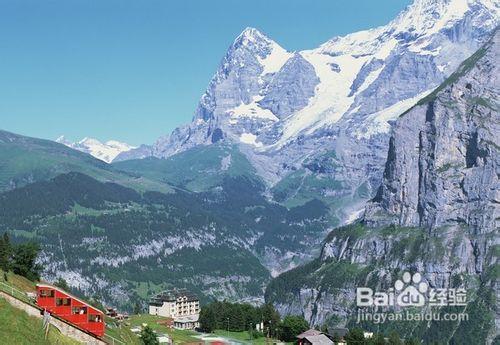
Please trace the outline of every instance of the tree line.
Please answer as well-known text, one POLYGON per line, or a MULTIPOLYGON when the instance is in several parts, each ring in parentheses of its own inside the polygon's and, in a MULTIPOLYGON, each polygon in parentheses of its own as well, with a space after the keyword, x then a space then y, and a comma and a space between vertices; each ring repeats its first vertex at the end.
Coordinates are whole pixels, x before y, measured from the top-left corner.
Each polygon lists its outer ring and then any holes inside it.
POLYGON ((303 317, 297 316, 288 316, 283 319, 281 319, 279 314, 271 304, 265 304, 261 306, 255 306, 244 303, 232 303, 225 301, 222 302, 216 301, 202 307, 199 320, 201 330, 210 333, 216 330, 224 330, 237 332, 246 331, 250 332, 254 338, 267 336, 287 341, 293 341, 297 335, 308 329, 309 325, 303 317), (264 325, 257 332, 256 325, 264 325))
POLYGON ((352 328, 346 335, 343 339, 335 335, 332 339, 335 345, 342 340, 348 345, 417 345, 421 343, 415 339, 410 339, 402 340, 397 332, 393 331, 387 337, 382 333, 376 333, 370 338, 365 338, 363 330, 360 328, 352 328))
MULTIPOLYGON (((279 314, 275 309, 272 304, 265 304, 261 306, 255 306, 248 304, 215 301, 202 307, 199 319, 201 331, 211 333, 216 330, 221 330, 237 332, 248 331, 255 338, 266 336, 279 339, 282 341, 291 342, 297 341, 297 336, 310 328, 309 324, 303 317, 291 315, 281 318, 279 314), (255 330, 257 324, 263 324, 264 328, 259 331, 255 330)), ((334 335, 328 335, 328 329, 325 324, 320 330, 331 338, 334 343, 338 343, 342 340, 349 345, 416 345, 421 343, 415 339, 410 339, 402 340, 397 332, 394 331, 387 335, 380 333, 375 333, 372 338, 365 338, 363 330, 359 328, 350 329, 346 335, 342 339, 334 335)))
POLYGON ((0 238, 0 268, 4 274, 4 280, 7 280, 7 272, 11 271, 16 274, 27 278, 32 281, 36 281, 40 279, 40 274, 42 267, 38 264, 36 262, 40 249, 39 244, 31 241, 19 244, 15 244, 11 243, 10 238, 6 231, 0 238))

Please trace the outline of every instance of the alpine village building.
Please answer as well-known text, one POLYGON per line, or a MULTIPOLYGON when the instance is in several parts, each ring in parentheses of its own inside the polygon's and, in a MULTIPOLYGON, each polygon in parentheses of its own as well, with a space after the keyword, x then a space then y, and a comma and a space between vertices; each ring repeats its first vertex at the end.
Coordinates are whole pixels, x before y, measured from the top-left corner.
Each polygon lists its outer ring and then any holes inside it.
POLYGON ((163 291, 151 299, 149 303, 149 314, 154 315, 161 316, 173 319, 173 327, 179 329, 193 329, 199 327, 199 320, 200 306, 199 299, 196 294, 190 292, 186 289, 173 289, 171 290, 163 291))

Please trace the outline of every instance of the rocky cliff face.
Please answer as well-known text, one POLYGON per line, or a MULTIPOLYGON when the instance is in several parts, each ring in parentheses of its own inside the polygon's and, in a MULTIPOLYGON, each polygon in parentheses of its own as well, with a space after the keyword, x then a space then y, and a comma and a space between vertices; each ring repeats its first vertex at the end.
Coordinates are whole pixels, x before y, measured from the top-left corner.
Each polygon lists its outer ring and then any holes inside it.
POLYGON ((382 184, 374 201, 368 205, 365 217, 367 224, 375 226, 390 223, 402 226, 417 226, 431 229, 445 225, 466 225, 476 233, 487 233, 497 228, 500 211, 499 203, 500 145, 499 135, 500 131, 499 97, 500 85, 498 78, 499 70, 497 63, 500 48, 498 34, 492 40, 464 63, 443 86, 399 118, 389 144, 389 152, 382 184))
MULTIPOLYGON (((498 295, 499 201, 499 143, 500 124, 498 95, 499 91, 497 58, 500 51, 500 35, 498 31, 487 44, 468 59, 434 92, 397 119, 390 141, 382 184, 375 198, 367 205, 363 222, 334 230, 325 240, 321 254, 316 261, 283 274, 271 283, 266 292, 266 301, 273 302, 283 314, 302 314, 314 324, 355 325, 355 287, 368 286, 380 291, 388 290, 403 271, 420 272, 431 288, 464 287, 471 297, 466 310, 473 319, 469 322, 446 324, 436 322, 400 330, 407 337, 415 336, 426 341, 439 341, 443 343, 464 342, 473 333, 479 335, 471 343, 491 343, 498 334, 500 316, 496 308, 493 296, 498 295)), ((397 326, 385 324, 381 328, 392 329, 397 326)), ((376 325, 368 324, 363 327, 375 329, 376 325)))

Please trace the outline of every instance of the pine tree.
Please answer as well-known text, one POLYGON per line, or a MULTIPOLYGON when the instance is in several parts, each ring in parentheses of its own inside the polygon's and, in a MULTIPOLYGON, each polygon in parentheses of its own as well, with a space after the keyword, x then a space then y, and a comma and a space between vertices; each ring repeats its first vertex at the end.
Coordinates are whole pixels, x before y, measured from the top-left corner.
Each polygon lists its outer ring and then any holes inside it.
POLYGON ((40 265, 36 264, 36 259, 38 255, 39 251, 39 245, 33 242, 29 242, 18 245, 14 248, 14 252, 12 258, 12 269, 14 273, 24 276, 30 280, 35 281, 39 279, 40 277, 41 268, 40 265))
POLYGON ((141 314, 143 309, 142 310, 142 306, 140 302, 138 301, 136 301, 134 305, 133 312, 133 314, 137 315, 141 314))
POLYGON ((364 336, 363 330, 359 328, 354 328, 348 332, 345 339, 348 345, 353 345, 366 344, 367 342, 364 336))
POLYGON ((8 234, 6 231, 0 239, 0 269, 4 271, 4 272, 8 272, 10 269, 10 260, 12 253, 12 247, 10 243, 10 239, 8 234))
POLYGON ((201 309, 199 319, 200 324, 200 328, 205 332, 210 333, 214 331, 217 327, 217 315, 215 312, 214 307, 211 303, 210 305, 205 306, 201 309))
POLYGON ((142 330, 140 334, 142 343, 145 345, 159 345, 159 342, 157 337, 153 330, 148 326, 147 326, 142 329, 142 330))
POLYGON ((60 288, 64 290, 69 292, 70 290, 70 288, 68 284, 64 278, 60 277, 59 277, 57 281, 54 284, 55 286, 60 288))
POLYGON ((386 344, 384 335, 381 333, 376 333, 373 337, 371 341, 371 344, 376 345, 384 345, 386 344))
POLYGON ((310 328, 307 321, 303 317, 299 316, 286 316, 280 324, 280 339, 289 342, 296 340, 296 336, 310 328))

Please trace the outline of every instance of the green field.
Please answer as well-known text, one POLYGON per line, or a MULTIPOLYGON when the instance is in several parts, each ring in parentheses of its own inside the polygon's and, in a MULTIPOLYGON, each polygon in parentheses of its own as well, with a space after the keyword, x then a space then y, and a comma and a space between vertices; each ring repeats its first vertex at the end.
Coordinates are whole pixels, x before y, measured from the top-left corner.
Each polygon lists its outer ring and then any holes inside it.
POLYGON ((221 184, 225 177, 245 176, 251 179, 260 180, 257 176, 254 168, 244 155, 234 146, 227 145, 213 145, 209 146, 201 146, 172 156, 166 159, 150 158, 124 161, 115 163, 111 165, 118 170, 126 172, 136 176, 140 176, 151 181, 163 182, 196 192, 200 192, 209 190, 214 187, 221 184))
MULTIPOLYGON (((125 324, 121 322, 117 322, 110 318, 106 317, 105 321, 106 323, 106 335, 118 340, 128 345, 141 345, 140 338, 130 330, 130 327, 125 324)), ((107 338, 108 341, 112 339, 107 338)))
POLYGON ((14 187, 20 187, 36 181, 46 181, 60 174, 71 172, 78 172, 83 173, 105 182, 115 182, 139 191, 154 190, 165 192, 172 192, 172 188, 166 184, 118 171, 111 166, 87 154, 69 148, 61 144, 47 140, 28 137, 0 130, 0 176, 0 191, 10 190, 14 187))
POLYGON ((130 324, 129 328, 136 327, 140 327, 144 324, 146 324, 155 331, 159 333, 164 333, 170 335, 173 340, 175 344, 180 344, 192 342, 199 342, 199 339, 193 337, 199 334, 199 333, 193 331, 185 330, 181 330, 171 329, 165 326, 158 323, 158 321, 166 320, 166 318, 147 314, 142 314, 140 315, 132 315, 127 323, 130 324))
POLYGON ((40 345, 48 344, 68 345, 78 344, 80 343, 63 335, 54 327, 50 328, 47 340, 44 336, 44 331, 42 327, 42 320, 28 315, 27 313, 12 306, 4 299, 0 297, 0 334, 2 339, 8 339, 8 344, 25 345, 23 344, 30 345, 35 344, 40 345))
POLYGON ((235 332, 223 330, 216 330, 211 334, 218 337, 223 337, 230 340, 234 340, 242 343, 253 344, 270 344, 278 342, 280 340, 263 337, 254 338, 248 331, 239 332, 235 332))

